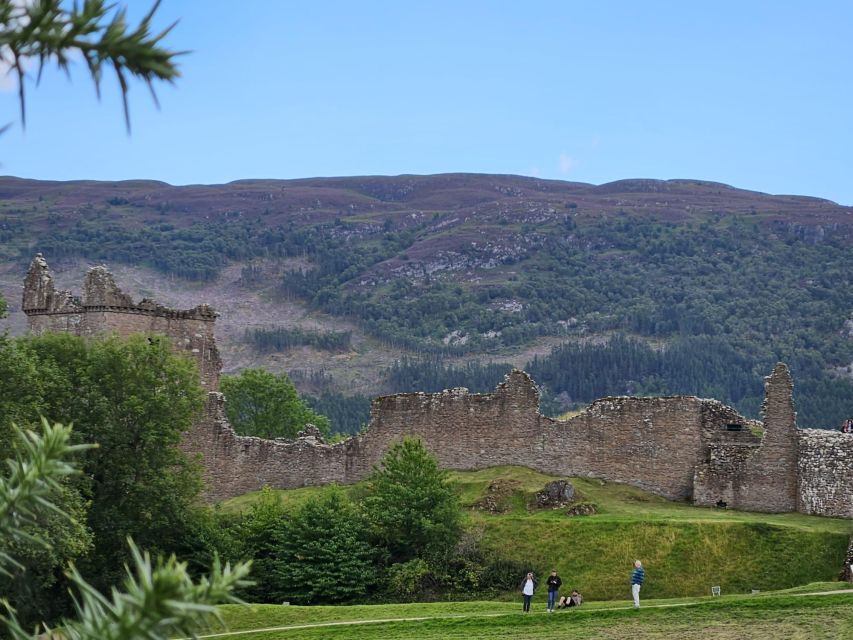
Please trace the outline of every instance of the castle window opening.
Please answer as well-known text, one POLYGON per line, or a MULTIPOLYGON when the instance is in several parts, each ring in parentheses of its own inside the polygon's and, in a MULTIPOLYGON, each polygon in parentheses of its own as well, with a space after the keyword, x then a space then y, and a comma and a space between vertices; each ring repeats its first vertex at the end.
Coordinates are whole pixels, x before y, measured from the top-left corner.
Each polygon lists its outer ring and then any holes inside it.
POLYGON ((726 426, 726 431, 733 432, 740 432, 744 430, 744 425, 739 423, 728 423, 726 426))

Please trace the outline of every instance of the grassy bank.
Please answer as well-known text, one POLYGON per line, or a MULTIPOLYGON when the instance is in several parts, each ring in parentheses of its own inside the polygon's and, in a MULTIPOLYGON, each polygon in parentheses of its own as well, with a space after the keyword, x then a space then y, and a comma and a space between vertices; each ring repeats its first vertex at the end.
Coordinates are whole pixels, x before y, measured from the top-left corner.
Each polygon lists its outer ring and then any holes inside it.
MULTIPOLYGON (((540 609, 528 615, 519 614, 519 603, 486 602, 360 606, 350 607, 286 607, 269 605, 254 607, 222 607, 223 618, 234 640, 271 640, 343 637, 359 640, 387 638, 509 638, 540 636, 559 639, 591 638, 602 639, 633 637, 640 638, 725 639, 778 639, 841 640, 853 637, 853 593, 799 596, 779 592, 757 596, 733 596, 692 600, 646 600, 642 609, 635 611, 625 602, 590 603, 577 610, 559 611, 550 616, 540 609)), ((832 585, 810 585, 808 589, 821 591, 832 585)))
MULTIPOLYGON (((626 597, 627 580, 634 558, 643 559, 647 572, 646 597, 661 598, 708 595, 712 586, 720 586, 724 594, 783 589, 812 582, 833 580, 842 564, 850 534, 850 521, 793 514, 760 514, 694 507, 685 503, 673 502, 632 487, 588 479, 571 479, 581 502, 595 505, 595 515, 567 517, 565 509, 532 510, 529 506, 536 491, 555 478, 520 467, 503 467, 472 472, 455 472, 451 475, 466 511, 467 529, 479 538, 486 555, 521 562, 542 576, 557 567, 567 587, 577 587, 590 600, 612 600, 626 597), (496 496, 502 513, 485 512, 476 508, 485 495, 496 496)), ((277 492, 286 505, 294 507, 327 490, 320 487, 277 492)), ((248 508, 258 494, 248 494, 224 503, 224 509, 236 511, 248 508)), ((361 488, 357 484, 347 490, 357 493, 361 488)))

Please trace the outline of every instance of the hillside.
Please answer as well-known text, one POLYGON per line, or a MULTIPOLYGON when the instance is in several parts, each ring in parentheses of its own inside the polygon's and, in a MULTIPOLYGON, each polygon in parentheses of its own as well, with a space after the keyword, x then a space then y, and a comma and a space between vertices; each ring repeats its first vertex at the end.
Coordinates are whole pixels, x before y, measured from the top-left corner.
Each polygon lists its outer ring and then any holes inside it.
MULTIPOLYGON (((172 186, 154 181, 98 182, 49 182, 0 178, 0 289, 10 302, 12 331, 21 331, 24 322, 16 309, 21 278, 33 252, 44 252, 62 285, 76 288, 86 264, 108 261, 125 289, 183 308, 208 301, 222 312, 219 334, 227 371, 255 365, 291 372, 302 390, 325 397, 325 410, 340 409, 345 397, 465 384, 475 390, 490 389, 509 365, 527 367, 544 389, 544 409, 552 413, 581 405, 600 395, 682 393, 716 397, 753 416, 759 412, 762 376, 780 359, 789 363, 795 376, 800 422, 806 426, 836 426, 853 408, 853 334, 850 250, 853 245, 853 208, 814 198, 769 195, 696 180, 625 180, 598 185, 509 176, 451 174, 447 175, 240 181, 223 185, 172 186), (404 355, 403 370, 388 371, 404 355)), ((364 404, 340 411, 349 431, 364 417, 364 404)))
MULTIPOLYGON (((580 478, 570 480, 579 494, 578 503, 595 506, 595 515, 566 516, 566 509, 533 509, 534 494, 554 478, 519 467, 502 467, 473 472, 455 472, 451 475, 467 513, 467 527, 479 541, 487 558, 499 558, 533 568, 538 575, 545 575, 555 566, 568 586, 577 585, 587 598, 599 601, 625 598, 624 568, 641 557, 651 578, 644 589, 648 597, 661 598, 707 595, 710 585, 720 585, 725 593, 750 593, 753 589, 764 590, 788 588, 811 582, 834 580, 844 559, 850 528, 849 520, 789 514, 760 514, 694 507, 670 501, 632 487, 580 478)), ((325 487, 276 491, 285 506, 292 509, 330 489, 325 487)), ((259 497, 257 492, 223 502, 223 509, 232 512, 245 511, 259 497)), ((361 484, 346 489, 358 496, 361 484)))

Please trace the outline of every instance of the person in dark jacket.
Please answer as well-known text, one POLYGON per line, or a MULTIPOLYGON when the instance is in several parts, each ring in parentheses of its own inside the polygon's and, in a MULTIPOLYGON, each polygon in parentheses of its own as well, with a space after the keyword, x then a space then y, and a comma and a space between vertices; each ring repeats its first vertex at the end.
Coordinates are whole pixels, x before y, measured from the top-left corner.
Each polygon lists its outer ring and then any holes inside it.
POLYGON ((641 587, 644 582, 644 570, 640 560, 636 560, 634 564, 634 568, 631 579, 632 591, 632 595, 634 603, 634 608, 640 608, 640 603, 639 596, 641 587))
POLYGON ((548 599, 547 612, 553 612, 555 608, 555 604, 562 581, 555 568, 551 573, 547 580, 548 594, 548 599))
POLYGON ((536 588, 537 584, 532 572, 528 572, 525 578, 520 582, 520 587, 523 597, 523 612, 529 612, 531 600, 536 588))

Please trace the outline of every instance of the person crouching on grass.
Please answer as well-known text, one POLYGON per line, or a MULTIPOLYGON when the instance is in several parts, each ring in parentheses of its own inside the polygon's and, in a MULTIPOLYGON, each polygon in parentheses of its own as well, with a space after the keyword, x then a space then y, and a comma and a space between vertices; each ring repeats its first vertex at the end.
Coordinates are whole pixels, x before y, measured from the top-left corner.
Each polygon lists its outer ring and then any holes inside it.
POLYGON ((530 605, 533 594, 534 594, 537 582, 535 580, 532 572, 528 572, 526 576, 522 581, 520 587, 523 597, 523 612, 527 613, 530 609, 530 605))

